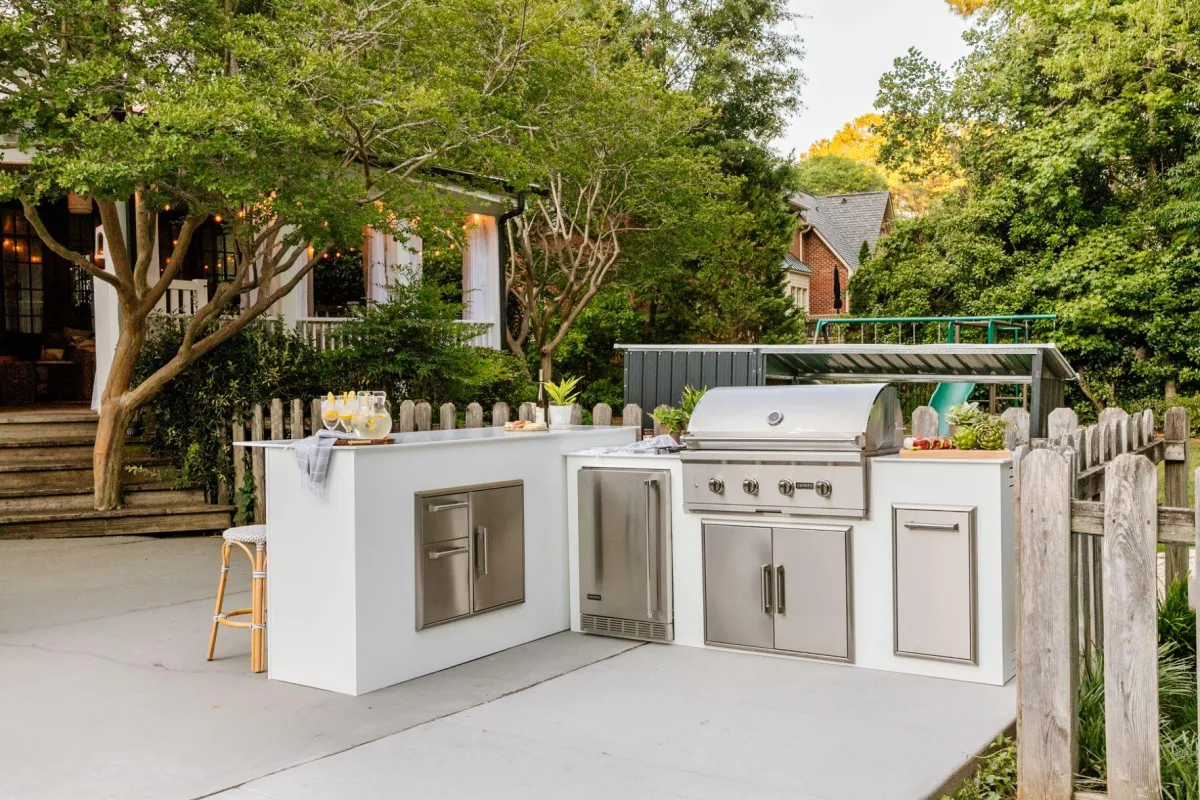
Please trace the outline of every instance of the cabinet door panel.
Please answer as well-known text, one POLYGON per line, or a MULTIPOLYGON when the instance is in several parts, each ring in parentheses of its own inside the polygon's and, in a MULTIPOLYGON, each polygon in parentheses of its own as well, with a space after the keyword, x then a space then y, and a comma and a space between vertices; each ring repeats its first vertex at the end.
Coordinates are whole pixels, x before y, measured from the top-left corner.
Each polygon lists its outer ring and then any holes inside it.
POLYGON ((774 639, 769 582, 774 578, 771 566, 771 529, 744 526, 705 525, 703 534, 706 640, 714 644, 725 644, 761 648, 772 648, 774 639))
POLYGON ((849 529, 775 528, 773 539, 773 556, 776 572, 776 610, 774 626, 775 649, 839 659, 850 659, 849 529))
POLYGON ((472 548, 473 610, 480 611, 524 600, 524 582, 525 576, 524 551, 523 485, 471 491, 470 496, 470 524, 472 548))
POLYGON ((975 662, 974 546, 973 508, 935 509, 895 506, 893 516, 893 554, 895 653, 905 655, 975 662))
POLYGON ((420 568, 422 572, 422 589, 418 597, 420 608, 417 624, 418 629, 444 621, 471 614, 468 538, 422 546, 420 553, 420 568))

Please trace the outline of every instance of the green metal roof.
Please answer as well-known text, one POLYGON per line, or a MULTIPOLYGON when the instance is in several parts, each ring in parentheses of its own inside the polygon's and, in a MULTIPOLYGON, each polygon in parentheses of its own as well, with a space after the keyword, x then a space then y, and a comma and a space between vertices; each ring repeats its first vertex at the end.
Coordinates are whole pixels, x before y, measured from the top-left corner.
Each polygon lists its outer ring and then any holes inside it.
POLYGON ((891 380, 915 382, 925 379, 934 382, 1028 383, 1034 378, 1035 361, 1040 361, 1043 376, 1074 380, 1077 374, 1054 344, 945 344, 923 345, 853 344, 817 344, 813 345, 617 345, 617 349, 649 351, 753 352, 761 355, 767 379, 891 380))

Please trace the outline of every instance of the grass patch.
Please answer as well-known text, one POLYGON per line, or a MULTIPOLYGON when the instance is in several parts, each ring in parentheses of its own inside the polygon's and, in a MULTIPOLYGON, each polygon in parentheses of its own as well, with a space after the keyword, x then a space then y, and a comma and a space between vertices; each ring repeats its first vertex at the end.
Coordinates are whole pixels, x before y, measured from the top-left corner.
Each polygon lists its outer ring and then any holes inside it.
POLYGON ((1002 735, 997 737, 993 745, 993 751, 980 759, 980 767, 967 783, 951 796, 942 798, 942 800, 1009 800, 1016 797, 1017 788, 1016 775, 1016 745, 1013 739, 1002 735))
MULTIPOLYGON (((1196 469, 1200 467, 1200 439, 1192 439, 1189 452, 1188 475, 1188 507, 1194 507, 1195 501, 1195 487, 1193 477, 1196 469)), ((1157 467, 1158 493, 1158 501, 1159 505, 1165 505, 1165 462, 1158 462, 1157 467)))

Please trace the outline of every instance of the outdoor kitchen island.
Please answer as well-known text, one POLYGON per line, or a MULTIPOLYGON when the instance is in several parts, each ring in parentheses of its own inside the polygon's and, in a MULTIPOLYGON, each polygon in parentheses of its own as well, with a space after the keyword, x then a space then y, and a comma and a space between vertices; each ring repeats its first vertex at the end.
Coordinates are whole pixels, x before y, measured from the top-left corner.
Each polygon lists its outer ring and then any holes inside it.
POLYGON ((396 444, 333 448, 322 497, 303 489, 295 452, 286 441, 251 443, 266 448, 266 514, 268 529, 268 678, 357 696, 569 629, 564 454, 587 448, 626 444, 634 441, 634 429, 621 427, 575 427, 536 433, 506 433, 501 427, 395 434, 396 444))
POLYGON ((888 671, 1004 686, 1015 674, 1015 565, 1012 461, 1008 457, 906 458, 897 454, 901 438, 895 389, 878 384, 711 389, 693 413, 683 453, 569 456, 572 625, 573 630, 678 644, 827 660, 888 671))

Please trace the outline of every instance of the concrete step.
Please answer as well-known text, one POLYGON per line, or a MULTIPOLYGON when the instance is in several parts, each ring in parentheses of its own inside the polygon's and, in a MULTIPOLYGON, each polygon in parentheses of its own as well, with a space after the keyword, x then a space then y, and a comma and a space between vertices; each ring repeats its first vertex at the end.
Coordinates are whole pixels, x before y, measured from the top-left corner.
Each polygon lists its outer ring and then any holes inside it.
MULTIPOLYGON (((5 517, 24 514, 44 514, 58 512, 86 511, 93 509, 93 492, 91 486, 81 487, 42 487, 19 489, 0 489, 0 515, 5 517)), ((168 508, 176 506, 196 506, 205 504, 204 490, 196 488, 178 488, 171 482, 160 481, 127 487, 124 493, 124 505, 128 508, 168 508)))
MULTIPOLYGON (((71 487, 84 488, 93 486, 92 464, 90 456, 85 459, 74 459, 53 464, 34 464, 0 465, 0 489, 27 489, 41 487, 71 487)), ((133 468, 126 471, 124 482, 125 486, 171 480, 174 473, 167 458, 139 457, 126 461, 126 466, 133 468)))
MULTIPOLYGON (((41 440, 0 441, 0 466, 9 466, 43 464, 78 464, 84 462, 90 463, 93 453, 94 437, 64 437, 59 439, 41 440)), ((125 445, 125 458, 136 458, 149 456, 149 445, 144 442, 132 440, 125 445)))
POLYGON ((39 514, 0 515, 0 539, 20 539, 175 533, 223 530, 231 525, 233 506, 183 505, 169 508, 128 508, 104 512, 94 510, 39 514))

